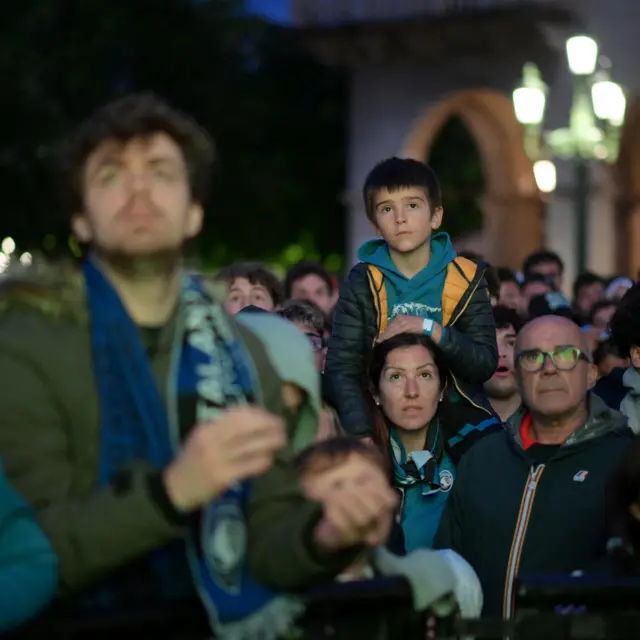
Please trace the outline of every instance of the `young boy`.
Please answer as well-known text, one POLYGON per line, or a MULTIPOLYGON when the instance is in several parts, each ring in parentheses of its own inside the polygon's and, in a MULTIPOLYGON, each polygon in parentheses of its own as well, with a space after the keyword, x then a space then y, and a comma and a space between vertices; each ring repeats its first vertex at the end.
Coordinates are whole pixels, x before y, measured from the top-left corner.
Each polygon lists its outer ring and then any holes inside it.
POLYGON ((457 399, 492 412, 482 392, 482 385, 496 370, 498 358, 494 321, 482 263, 457 257, 447 234, 437 231, 441 224, 443 213, 440 188, 434 172, 424 163, 411 159, 390 158, 377 165, 366 178, 364 196, 367 215, 380 238, 363 243, 358 252, 360 262, 351 271, 340 291, 325 367, 324 388, 325 396, 338 412, 343 428, 352 435, 370 436, 365 385, 373 343, 403 332, 425 333, 431 337, 445 355, 455 381, 453 392, 457 399))
MULTIPOLYGON (((336 578, 339 582, 356 582, 384 576, 403 576, 409 583, 414 597, 402 611, 400 602, 382 597, 377 600, 371 600, 371 591, 364 591, 366 607, 364 616, 362 607, 353 604, 354 591, 350 591, 351 599, 345 599, 346 606, 334 610, 331 621, 336 637, 352 637, 365 638, 381 637, 380 629, 386 629, 385 638, 409 638, 418 636, 408 632, 409 625, 397 623, 404 618, 406 623, 417 612, 434 608, 446 616, 445 610, 458 608, 464 617, 479 617, 483 599, 480 583, 473 569, 461 558, 451 551, 417 550, 404 557, 404 541, 401 528, 397 524, 393 526, 390 518, 391 533, 384 548, 365 550, 359 558, 336 578)), ((355 438, 337 437, 312 445, 298 454, 295 461, 302 487, 308 498, 321 500, 325 495, 337 492, 371 473, 379 473, 381 478, 387 475, 382 455, 376 448, 355 438)), ((314 608, 312 599, 303 624, 306 631, 324 627, 326 621, 327 605, 314 608)))

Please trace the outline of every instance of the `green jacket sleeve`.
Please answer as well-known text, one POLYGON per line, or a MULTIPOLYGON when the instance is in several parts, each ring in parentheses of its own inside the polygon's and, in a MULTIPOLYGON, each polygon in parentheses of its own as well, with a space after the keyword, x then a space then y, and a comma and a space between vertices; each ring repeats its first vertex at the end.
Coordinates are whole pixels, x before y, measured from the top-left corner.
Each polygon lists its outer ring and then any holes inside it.
POLYGON ((75 461, 85 453, 74 450, 79 440, 72 436, 73 423, 72 410, 59 389, 79 372, 73 368, 74 355, 64 350, 69 343, 54 324, 30 315, 16 315, 0 320, 0 439, 0 453, 8 477, 16 488, 35 509, 41 525, 51 542, 60 564, 60 589, 64 592, 82 587, 145 553, 166 543, 182 531, 153 497, 155 471, 144 467, 134 468, 121 476, 113 486, 87 492, 79 489, 75 461))

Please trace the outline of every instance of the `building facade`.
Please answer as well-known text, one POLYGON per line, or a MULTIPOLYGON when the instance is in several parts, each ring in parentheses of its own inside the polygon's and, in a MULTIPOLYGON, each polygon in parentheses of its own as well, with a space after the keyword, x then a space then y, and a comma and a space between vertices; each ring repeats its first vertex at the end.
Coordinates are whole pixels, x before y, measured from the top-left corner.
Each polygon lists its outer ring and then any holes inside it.
POLYGON ((571 166, 558 161, 558 189, 544 201, 535 184, 532 165, 524 151, 522 126, 517 122, 511 100, 512 90, 519 85, 524 62, 535 61, 550 87, 545 127, 568 126, 572 81, 563 48, 568 37, 582 31, 597 40, 601 53, 611 59, 613 77, 627 90, 628 106, 620 157, 616 167, 592 164, 589 190, 588 267, 604 275, 627 271, 634 275, 640 267, 640 107, 634 97, 640 94, 640 76, 637 72, 640 48, 635 26, 640 23, 640 3, 624 0, 385 0, 292 0, 293 22, 306 43, 325 64, 347 67, 350 77, 349 138, 348 161, 349 257, 353 262, 356 248, 372 234, 359 194, 366 174, 377 161, 394 154, 428 160, 432 142, 445 122, 454 115, 462 118, 475 140, 483 162, 485 181, 483 232, 462 241, 460 247, 477 249, 492 263, 519 268, 525 255, 543 246, 559 251, 567 265, 567 282, 575 275, 574 193, 571 166))

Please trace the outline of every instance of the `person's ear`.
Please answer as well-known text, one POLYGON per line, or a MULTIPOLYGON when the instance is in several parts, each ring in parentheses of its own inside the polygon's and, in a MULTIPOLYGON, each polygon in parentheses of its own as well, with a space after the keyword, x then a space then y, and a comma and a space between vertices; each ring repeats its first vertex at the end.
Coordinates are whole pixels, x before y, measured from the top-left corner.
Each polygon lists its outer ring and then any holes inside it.
POLYGON ((198 235, 202 228, 204 216, 204 212, 203 207, 199 204, 194 203, 190 206, 187 217, 186 226, 186 236, 190 239, 198 235))
POLYGON ((440 228, 442 223, 443 215, 444 211, 442 206, 434 208, 431 214, 431 227, 434 231, 440 228))
POLYGON ((86 216, 81 213, 77 213, 72 217, 71 222, 72 231, 80 242, 84 244, 89 244, 93 237, 92 229, 86 216))

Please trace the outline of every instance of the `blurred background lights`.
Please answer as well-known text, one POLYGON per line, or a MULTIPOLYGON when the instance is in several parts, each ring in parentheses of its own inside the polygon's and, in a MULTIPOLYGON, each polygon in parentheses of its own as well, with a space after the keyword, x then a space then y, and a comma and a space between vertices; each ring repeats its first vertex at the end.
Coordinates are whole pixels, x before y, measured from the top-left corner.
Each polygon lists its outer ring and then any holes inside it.
POLYGON ((5 237, 2 241, 0 246, 3 253, 9 256, 15 252, 16 246, 15 241, 10 237, 5 237))

